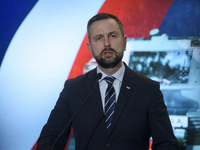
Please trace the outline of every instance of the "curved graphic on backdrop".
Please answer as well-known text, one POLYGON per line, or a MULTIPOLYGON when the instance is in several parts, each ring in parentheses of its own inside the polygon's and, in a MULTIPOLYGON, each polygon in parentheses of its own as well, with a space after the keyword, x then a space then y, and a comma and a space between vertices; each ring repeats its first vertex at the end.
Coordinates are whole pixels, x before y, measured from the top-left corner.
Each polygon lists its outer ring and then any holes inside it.
POLYGON ((0 25, 0 67, 7 49, 14 35, 23 21, 34 6, 37 2, 39 0, 35 0, 27 1, 28 0, 15 1, 9 0, 11 1, 1 1, 0 10, 0 20, 1 24, 0 25))

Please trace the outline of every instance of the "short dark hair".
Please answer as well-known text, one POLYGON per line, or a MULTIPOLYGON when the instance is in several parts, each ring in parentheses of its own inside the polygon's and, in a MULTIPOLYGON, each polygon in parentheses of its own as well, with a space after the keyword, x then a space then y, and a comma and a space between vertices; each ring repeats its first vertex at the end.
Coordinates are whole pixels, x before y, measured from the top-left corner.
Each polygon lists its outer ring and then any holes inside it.
POLYGON ((87 28, 87 33, 89 42, 91 42, 90 39, 90 30, 89 29, 91 25, 93 22, 107 19, 111 19, 110 18, 115 20, 118 24, 121 32, 123 37, 124 35, 124 30, 122 22, 118 19, 115 15, 107 13, 100 13, 94 16, 88 21, 87 28))

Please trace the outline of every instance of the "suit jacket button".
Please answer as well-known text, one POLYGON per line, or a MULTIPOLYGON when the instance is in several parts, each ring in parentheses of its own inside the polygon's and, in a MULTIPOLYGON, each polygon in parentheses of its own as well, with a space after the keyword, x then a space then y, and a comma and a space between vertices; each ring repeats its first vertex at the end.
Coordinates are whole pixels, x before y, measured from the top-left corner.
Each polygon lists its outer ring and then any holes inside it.
POLYGON ((110 146, 109 142, 107 145, 106 143, 106 147, 110 147, 110 146))

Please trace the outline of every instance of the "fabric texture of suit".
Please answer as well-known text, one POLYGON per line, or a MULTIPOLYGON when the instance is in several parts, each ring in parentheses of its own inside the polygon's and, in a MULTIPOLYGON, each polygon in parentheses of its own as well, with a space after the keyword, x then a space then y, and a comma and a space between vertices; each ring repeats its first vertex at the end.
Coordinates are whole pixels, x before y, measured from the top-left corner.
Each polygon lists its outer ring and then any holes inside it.
MULTIPOLYGON (((109 135, 107 135, 102 103, 98 84, 93 93, 80 111, 74 119, 71 124, 72 125, 75 138, 75 144, 76 150, 148 150, 149 144, 149 138, 153 136, 153 149, 160 150, 177 150, 178 148, 177 140, 174 136, 167 112, 167 109, 164 103, 162 94, 159 87, 159 83, 151 80, 129 69, 125 63, 125 72, 121 88, 112 120, 112 123, 109 135)), ((96 69, 95 69, 85 74, 72 79, 67 80, 54 109, 52 111, 47 123, 44 127, 39 138, 37 150, 45 150, 50 149, 53 143, 71 118, 81 105, 92 90, 96 80, 96 69)), ((54 147, 55 150, 63 149, 69 137, 71 127, 68 127, 56 143, 54 147)))

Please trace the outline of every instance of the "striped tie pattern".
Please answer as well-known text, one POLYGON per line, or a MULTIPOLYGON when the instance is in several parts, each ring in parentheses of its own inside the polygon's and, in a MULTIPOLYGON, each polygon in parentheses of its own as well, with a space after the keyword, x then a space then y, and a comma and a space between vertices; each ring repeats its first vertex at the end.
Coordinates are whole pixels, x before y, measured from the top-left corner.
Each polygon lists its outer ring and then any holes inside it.
POLYGON ((105 106, 104 104, 105 110, 105 121, 106 125, 107 133, 109 133, 110 125, 111 127, 111 122, 115 107, 116 101, 115 91, 113 85, 113 83, 115 79, 114 77, 105 77, 104 80, 108 83, 108 87, 106 91, 105 98, 105 106))

